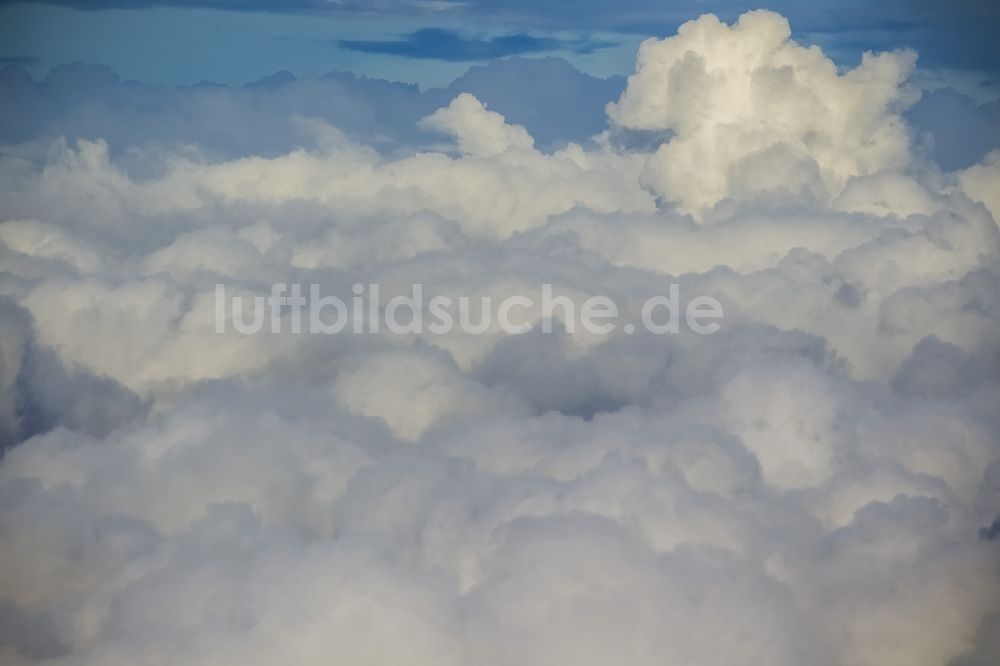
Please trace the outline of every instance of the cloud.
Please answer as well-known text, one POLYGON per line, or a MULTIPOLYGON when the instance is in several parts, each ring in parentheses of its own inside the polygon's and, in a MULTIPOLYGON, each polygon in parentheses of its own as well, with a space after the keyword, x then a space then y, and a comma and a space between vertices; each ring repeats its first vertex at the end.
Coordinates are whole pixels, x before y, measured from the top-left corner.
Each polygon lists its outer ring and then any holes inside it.
MULTIPOLYGON (((442 16, 465 25, 514 25, 519 34, 534 31, 597 30, 634 35, 660 36, 674 32, 680 24, 699 14, 710 12, 730 22, 754 5, 730 0, 684 0, 665 4, 657 0, 627 0, 611 5, 593 0, 571 3, 484 0, 440 1, 386 0, 341 0, 335 3, 318 0, 159 0, 150 3, 131 0, 44 0, 49 3, 84 10, 166 7, 201 8, 225 11, 312 15, 395 17, 428 22, 440 21, 442 16)), ((1000 24, 1000 13, 992 0, 961 0, 950 3, 902 0, 845 7, 841 1, 825 0, 805 4, 788 0, 774 0, 768 7, 791 18, 801 40, 822 45, 839 64, 853 63, 864 51, 897 49, 904 45, 919 49, 927 65, 956 69, 997 72, 1000 65, 992 40, 1000 24)))
POLYGON ((607 108, 612 122, 626 129, 675 132, 649 163, 644 177, 659 194, 680 204, 683 210, 698 214, 726 198, 780 195, 795 199, 827 201, 839 194, 849 179, 903 166, 908 161, 909 137, 899 115, 917 97, 901 85, 912 69, 916 55, 909 51, 865 56, 858 67, 843 74, 817 50, 804 48, 790 39, 790 27, 784 18, 767 11, 746 12, 731 28, 710 14, 683 26, 675 37, 642 43, 635 70, 621 99, 607 108))
POLYGON ((608 47, 609 43, 584 40, 565 40, 547 37, 537 37, 523 33, 515 33, 487 38, 465 37, 453 30, 438 28, 421 28, 397 40, 341 40, 337 42, 341 48, 366 53, 392 55, 420 59, 432 59, 457 62, 489 60, 514 55, 567 50, 579 53, 589 53, 595 50, 608 47))
MULTIPOLYGON (((298 115, 319 118, 382 151, 401 150, 401 146, 434 140, 418 129, 418 120, 467 91, 514 124, 523 125, 541 147, 548 148, 568 142, 584 142, 607 127, 604 105, 619 98, 626 85, 624 77, 596 78, 579 72, 563 60, 552 56, 539 59, 512 57, 474 66, 445 88, 421 91, 415 86, 363 78, 339 71, 303 81, 281 72, 239 88, 226 86, 163 88, 122 81, 106 67, 78 64, 56 66, 42 81, 36 81, 21 67, 13 65, 0 69, 0 85, 9 95, 0 105, 0 142, 20 145, 34 139, 107 139, 120 158, 131 148, 161 150, 179 140, 197 144, 201 150, 226 157, 255 154, 274 155, 313 140, 294 119, 298 115), (100 111, 113 103, 114 114, 100 111), (260 127, 269 128, 261 137, 260 127)), ((947 170, 971 167, 1000 144, 1000 122, 989 103, 978 105, 970 98, 951 90, 939 89, 925 95, 902 115, 913 134, 914 149, 928 154, 947 170)), ((658 144, 665 139, 664 133, 630 131, 612 137, 623 145, 658 144)))
POLYGON ((47 143, 56 137, 108 140, 119 156, 140 148, 146 153, 174 149, 178 142, 195 144, 202 150, 219 156, 276 155, 297 145, 309 145, 313 138, 294 120, 298 115, 320 119, 385 152, 433 138, 417 130, 418 120, 467 91, 515 123, 524 125, 542 146, 585 140, 605 127, 604 105, 622 92, 623 78, 600 79, 583 74, 559 58, 530 59, 513 57, 474 67, 446 88, 420 91, 416 86, 364 78, 340 71, 313 79, 297 80, 286 75, 274 75, 240 88, 224 86, 200 86, 170 89, 122 81, 107 67, 77 63, 57 66, 42 80, 36 82, 21 66, 11 65, 0 69, 0 88, 8 93, 0 102, 0 142, 9 146, 36 140, 47 143))
POLYGON ((841 70, 818 49, 799 46, 781 16, 756 11, 729 25, 707 16, 643 46, 628 85, 583 78, 550 59, 483 66, 437 93, 341 75, 302 81, 283 75, 255 87, 169 90, 120 83, 109 70, 71 65, 36 83, 19 69, 3 69, 6 142, 0 162, 0 444, 0 661, 13 664, 293 663, 542 664, 954 664, 995 662, 1000 589, 993 529, 1000 504, 1000 347, 996 155, 952 172, 927 159, 907 122, 911 53, 872 54, 853 69, 841 70), (625 321, 638 321, 643 303, 676 284, 680 294, 717 297, 726 313, 715 335, 570 331, 564 315, 544 334, 540 307, 523 309, 537 330, 514 336, 489 321, 482 335, 417 333, 311 335, 215 333, 215 284, 243 297, 266 296, 274 282, 300 282, 349 299, 354 284, 380 284, 379 308, 420 282, 425 293, 469 298, 535 295, 542 283, 579 302, 596 293, 614 298, 625 321), (518 78, 532 91, 564 81, 570 99, 614 101, 596 135, 546 146, 532 129, 556 127, 573 108, 530 101, 518 78))
POLYGON ((439 109, 421 121, 422 126, 431 130, 451 135, 457 140, 459 150, 464 154, 486 157, 500 154, 510 150, 531 151, 534 147, 533 139, 523 127, 508 125, 500 114, 487 110, 478 99, 467 93, 463 93, 458 96, 446 107, 439 109))

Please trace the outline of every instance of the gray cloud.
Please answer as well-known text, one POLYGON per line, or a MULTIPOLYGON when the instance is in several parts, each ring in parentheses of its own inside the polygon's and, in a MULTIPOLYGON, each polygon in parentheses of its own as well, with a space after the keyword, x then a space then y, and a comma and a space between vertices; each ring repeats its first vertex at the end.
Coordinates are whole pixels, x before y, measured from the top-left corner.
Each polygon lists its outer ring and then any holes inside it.
POLYGON ((588 53, 615 45, 609 42, 584 40, 567 40, 544 37, 538 37, 523 33, 515 33, 485 38, 464 36, 453 30, 437 28, 422 28, 398 39, 388 40, 342 40, 338 42, 340 48, 367 53, 391 55, 419 59, 432 59, 459 62, 488 60, 519 54, 559 51, 572 51, 578 53, 588 53))

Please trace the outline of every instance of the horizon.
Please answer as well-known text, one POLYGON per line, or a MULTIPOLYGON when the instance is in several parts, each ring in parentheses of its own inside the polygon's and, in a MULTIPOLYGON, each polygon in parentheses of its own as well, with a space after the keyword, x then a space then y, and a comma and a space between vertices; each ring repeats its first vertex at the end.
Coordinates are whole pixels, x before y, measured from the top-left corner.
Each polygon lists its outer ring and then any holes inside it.
MULTIPOLYGON (((631 0, 614 12, 597 2, 582 6, 578 12, 564 12, 559 3, 524 5, 512 11, 484 0, 466 3, 344 2, 339 9, 323 3, 243 2, 204 0, 141 2, 54 0, 47 2, 0 2, 0 43, 6 44, 0 60, 21 62, 37 75, 56 65, 76 61, 109 65, 127 79, 155 85, 190 85, 204 79, 227 84, 247 83, 284 68, 303 78, 337 69, 387 79, 440 87, 473 64, 510 56, 558 55, 572 63, 575 68, 601 78, 629 72, 636 48, 644 38, 669 36, 682 22, 710 12, 731 23, 746 7, 724 0, 684 0, 667 4, 631 0)), ((1000 26, 1000 9, 987 0, 963 0, 945 5, 900 0, 873 8, 860 3, 846 9, 836 2, 808 4, 781 1, 771 6, 790 18, 797 42, 818 45, 841 66, 856 66, 863 52, 912 47, 923 54, 924 68, 985 74, 995 83, 1000 64, 990 37, 1000 26)))

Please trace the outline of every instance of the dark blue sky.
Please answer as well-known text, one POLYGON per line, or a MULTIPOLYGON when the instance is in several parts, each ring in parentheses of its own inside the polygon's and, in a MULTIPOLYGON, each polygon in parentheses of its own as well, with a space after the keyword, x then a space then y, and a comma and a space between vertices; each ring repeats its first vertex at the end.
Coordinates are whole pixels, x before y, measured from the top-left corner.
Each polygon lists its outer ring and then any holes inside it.
MULTIPOLYGON (((79 60, 109 64, 125 78, 164 84, 192 83, 205 79, 229 83, 246 82, 283 68, 305 77, 333 70, 439 86, 463 73, 470 64, 509 55, 560 55, 584 71, 600 76, 630 71, 635 49, 643 37, 668 35, 683 21, 709 11, 729 20, 761 4, 703 0, 627 0, 616 2, 548 0, 345 0, 334 3, 324 0, 184 0, 180 2, 141 2, 137 0, 66 0, 48 3, 0 2, 0 61, 19 61, 38 76, 57 63, 79 60)), ((838 61, 850 64, 864 51, 911 45, 921 53, 921 67, 994 73, 1000 69, 995 37, 1000 27, 1000 3, 977 0, 934 2, 923 0, 856 3, 779 0, 763 5, 788 16, 799 41, 819 44, 838 61)))

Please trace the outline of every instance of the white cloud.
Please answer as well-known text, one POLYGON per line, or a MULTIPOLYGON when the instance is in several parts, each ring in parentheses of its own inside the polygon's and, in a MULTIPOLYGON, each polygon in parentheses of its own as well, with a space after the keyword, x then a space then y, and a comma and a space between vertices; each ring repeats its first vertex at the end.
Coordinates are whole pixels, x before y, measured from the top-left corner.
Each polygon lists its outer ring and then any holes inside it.
MULTIPOLYGON (((69 664, 241 663, 462 664, 944 664, 968 654, 989 659, 1000 591, 995 542, 979 535, 1000 513, 998 229, 994 158, 958 173, 942 174, 913 150, 900 112, 912 98, 905 81, 914 57, 907 53, 869 55, 856 69, 841 73, 819 50, 795 45, 781 16, 755 11, 731 26, 706 16, 643 46, 627 91, 608 111, 614 126, 593 140, 546 151, 526 129, 464 93, 423 122, 456 144, 378 152, 368 132, 301 118, 295 122, 311 141, 284 153, 266 141, 238 158, 198 146, 199 124, 164 133, 167 149, 119 152, 114 138, 55 142, 41 163, 37 143, 14 146, 2 163, 0 243, 0 440, 7 448, 0 467, 0 661, 69 664), (579 301, 596 293, 614 298, 625 321, 637 321, 644 301, 676 283, 682 294, 716 296, 726 309, 721 330, 713 336, 567 332, 506 335, 494 321, 484 334, 316 335, 214 333, 214 285, 225 282, 229 295, 266 296, 274 282, 312 283, 347 300, 355 283, 381 285, 381 305, 420 282, 426 294, 537 297, 543 282, 579 301), (667 139, 660 147, 628 147, 642 130, 667 139)), ((283 124, 309 81, 270 93, 267 119, 283 124)), ((133 116, 110 100, 107 118, 133 116)), ((543 315, 536 306, 523 312, 537 328, 543 315)))
POLYGON ((1000 199, 997 194, 1000 190, 1000 151, 993 151, 985 158, 981 164, 970 167, 958 173, 958 178, 960 189, 973 200, 983 203, 993 216, 995 221, 1000 219, 1000 199))
POLYGON ((487 157, 511 150, 531 151, 534 146, 534 140, 521 125, 508 125, 500 114, 487 110, 479 100, 469 93, 462 93, 453 99, 449 105, 436 111, 422 120, 420 125, 429 129, 454 136, 462 153, 482 157, 487 157))
POLYGON ((748 12, 730 27, 709 14, 681 26, 676 36, 642 43, 635 70, 621 99, 608 107, 609 116, 618 126, 631 129, 669 131, 674 133, 647 165, 646 180, 661 195, 697 216, 727 197, 744 199, 776 193, 796 201, 825 203, 838 194, 849 178, 904 167, 908 161, 909 138, 899 113, 914 99, 902 84, 913 67, 914 53, 866 54, 858 67, 843 74, 817 47, 805 48, 791 40, 788 21, 771 11, 748 12))

